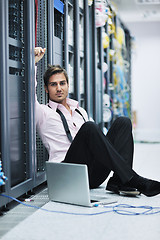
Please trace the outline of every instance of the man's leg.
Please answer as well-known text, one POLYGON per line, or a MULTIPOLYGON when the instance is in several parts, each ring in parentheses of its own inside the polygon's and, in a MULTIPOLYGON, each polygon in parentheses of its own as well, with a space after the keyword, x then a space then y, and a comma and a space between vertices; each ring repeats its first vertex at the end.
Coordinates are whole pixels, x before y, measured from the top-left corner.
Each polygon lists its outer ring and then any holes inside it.
POLYGON ((111 143, 119 154, 121 155, 128 165, 132 168, 133 162, 133 156, 134 146, 132 132, 132 124, 129 118, 125 117, 118 117, 113 123, 108 131, 107 135, 106 136, 111 143))
MULTIPOLYGON (((132 124, 129 118, 125 117, 118 117, 113 123, 108 132, 106 136, 111 143, 119 154, 121 155, 128 165, 132 168, 133 162, 133 153, 134 147, 132 131, 132 124)), ((122 191, 126 193, 127 194, 137 195, 138 191, 134 188, 133 188, 123 185, 120 179, 117 174, 114 173, 112 177, 109 180, 107 184, 106 190, 112 191, 116 193, 120 193, 122 191)))
POLYGON ((117 152, 113 146, 95 123, 91 122, 86 122, 81 128, 77 134, 68 151, 65 158, 64 162, 76 163, 83 164, 87 164, 88 168, 90 184, 91 187, 96 187, 102 183, 106 179, 110 172, 112 170, 117 173, 123 183, 127 182, 133 177, 134 173, 131 168, 126 162, 121 155, 117 152))
MULTIPOLYGON (((126 161, 116 150, 113 146, 107 139, 98 127, 97 125, 92 122, 86 122, 81 128, 76 136, 69 149, 66 155, 64 162, 84 164, 87 164, 89 173, 90 186, 92 187, 91 183, 93 178, 95 177, 91 174, 96 171, 95 167, 98 163, 101 165, 100 169, 104 168, 103 175, 105 175, 106 170, 106 177, 112 169, 116 175, 118 175, 123 185, 124 184, 128 184, 129 187, 137 188, 139 191, 147 196, 154 196, 160 193, 160 182, 144 178, 135 173, 126 161)), ((94 180, 94 185, 96 181, 99 185, 101 176, 100 177, 98 173, 97 179, 94 180)))

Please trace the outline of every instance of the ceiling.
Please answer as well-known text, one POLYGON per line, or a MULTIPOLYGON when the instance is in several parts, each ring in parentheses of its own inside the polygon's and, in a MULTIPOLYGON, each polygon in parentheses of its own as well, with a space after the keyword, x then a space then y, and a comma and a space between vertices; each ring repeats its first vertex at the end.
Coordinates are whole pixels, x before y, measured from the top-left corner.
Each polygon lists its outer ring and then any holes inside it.
POLYGON ((123 22, 139 22, 150 21, 148 22, 160 21, 160 0, 112 0, 114 1, 109 1, 114 8, 118 15, 119 15, 123 22))

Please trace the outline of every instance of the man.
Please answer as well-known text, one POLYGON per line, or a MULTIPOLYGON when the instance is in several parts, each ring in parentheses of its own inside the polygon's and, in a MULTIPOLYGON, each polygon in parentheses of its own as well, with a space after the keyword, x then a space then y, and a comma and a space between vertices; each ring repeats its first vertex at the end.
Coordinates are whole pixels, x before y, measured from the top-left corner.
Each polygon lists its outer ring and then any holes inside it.
MULTIPOLYGON (((132 125, 130 120, 125 117, 120 117, 114 121, 106 136, 102 132, 97 125, 93 122, 88 121, 88 116, 85 110, 79 106, 77 101, 67 98, 69 86, 67 72, 58 65, 49 67, 44 75, 45 90, 49 97, 49 102, 47 105, 39 104, 36 98, 36 104, 35 102, 36 112, 36 124, 38 132, 49 154, 49 161, 62 162, 81 164, 86 164, 88 167, 88 171, 90 188, 96 188, 105 181, 111 171, 115 172, 108 182, 106 189, 119 194, 121 191, 138 193, 142 193, 148 196, 154 196, 160 193, 160 182, 144 178, 140 176, 132 169, 133 157, 133 148, 132 125)), ((35 50, 35 61, 36 63, 42 58, 45 53, 45 49, 38 47, 35 50)))

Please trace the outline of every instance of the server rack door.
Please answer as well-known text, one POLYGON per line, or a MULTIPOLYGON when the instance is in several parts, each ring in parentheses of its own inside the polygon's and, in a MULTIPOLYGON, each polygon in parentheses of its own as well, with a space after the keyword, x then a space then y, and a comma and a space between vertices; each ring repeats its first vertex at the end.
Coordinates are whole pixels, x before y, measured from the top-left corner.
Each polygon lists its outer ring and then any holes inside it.
MULTIPOLYGON (((33 188, 32 160, 31 157, 32 145, 30 127, 30 114, 31 110, 28 99, 30 99, 28 88, 30 87, 27 73, 28 63, 26 50, 30 44, 30 38, 25 36, 25 30, 27 32, 28 24, 34 20, 27 17, 31 7, 32 1, 14 0, 3 1, 1 3, 1 9, 4 13, 0 15, 3 23, 1 27, 2 31, 1 43, 0 45, 4 47, 0 53, 3 61, 1 71, 2 69, 1 80, 1 121, 1 133, 3 138, 3 142, 1 142, 1 150, 2 154, 1 156, 3 163, 5 174, 8 178, 5 190, 7 194, 17 197, 25 193, 33 188), (30 22, 28 23, 28 18, 30 22)), ((26 34, 30 37, 30 32, 26 34)))
POLYGON ((27 171, 29 166, 27 161, 28 145, 28 131, 27 112, 27 97, 26 93, 27 89, 27 85, 25 77, 25 50, 24 27, 25 23, 24 10, 24 0, 8 0, 8 22, 9 24, 8 35, 9 67, 9 74, 8 78, 9 84, 8 83, 9 111, 10 147, 10 158, 11 180, 11 187, 15 186, 19 184, 29 178, 27 171))

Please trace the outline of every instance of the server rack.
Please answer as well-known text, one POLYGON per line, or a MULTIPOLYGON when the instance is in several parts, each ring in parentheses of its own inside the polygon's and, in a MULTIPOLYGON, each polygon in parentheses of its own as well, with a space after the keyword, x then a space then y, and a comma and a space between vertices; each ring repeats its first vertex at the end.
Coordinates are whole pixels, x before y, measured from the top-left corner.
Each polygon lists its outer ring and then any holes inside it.
POLYGON ((131 51, 131 38, 129 30, 126 27, 117 15, 116 18, 116 34, 117 40, 118 42, 122 42, 120 49, 119 49, 117 54, 121 60, 119 61, 120 63, 116 60, 116 65, 117 69, 113 68, 117 78, 118 78, 118 82, 114 88, 114 97, 116 104, 115 108, 114 109, 114 116, 115 118, 122 115, 125 116, 129 117, 131 120, 131 67, 130 69, 131 63, 130 53, 131 51))
POLYGON ((115 119, 120 116, 126 116, 131 118, 131 111, 132 113, 131 106, 131 38, 129 30, 126 27, 117 15, 116 15, 111 6, 110 5, 110 9, 112 16, 111 18, 114 29, 109 35, 108 30, 108 25, 105 26, 105 30, 108 34, 110 39, 109 48, 105 50, 104 55, 104 60, 108 65, 108 70, 105 74, 106 84, 104 92, 109 95, 110 99, 110 109, 112 112, 112 119, 109 121, 104 123, 107 128, 109 128, 115 119), (121 32, 118 31, 121 30, 121 32))
MULTIPOLYGON (((79 31, 80 25, 80 13, 83 20, 84 9, 79 7, 79 2, 78 0, 74 1, 70 0, 66 1, 65 5, 64 34, 65 32, 64 39, 65 39, 64 44, 64 65, 67 71, 68 71, 70 88, 69 89, 69 96, 74 99, 78 100, 80 102, 81 98, 80 89, 80 51, 79 47, 80 29, 79 31)), ((82 19, 82 23, 83 25, 83 21, 82 19)))
MULTIPOLYGON (((8 178, 5 187, 5 192, 8 194, 16 197, 32 189, 33 185, 33 171, 32 164, 33 157, 32 152, 33 140, 32 136, 33 128, 33 122, 32 95, 31 91, 33 90, 31 81, 32 76, 31 71, 33 72, 32 62, 32 57, 30 53, 30 49, 33 49, 32 41, 32 36, 33 30, 30 21, 33 22, 33 18, 32 11, 33 5, 32 1, 25 2, 21 0, 10 0, 8 1, 1 1, 1 9, 2 13, 1 18, 1 29, 3 33, 1 39, 1 57, 2 61, 1 88, 1 138, 2 139, 1 146, 3 170, 8 178), (24 29, 26 30, 27 35, 26 37, 24 29), (23 68, 25 64, 27 67, 23 68)), ((8 199, 1 199, 0 205, 8 202, 8 199)))

